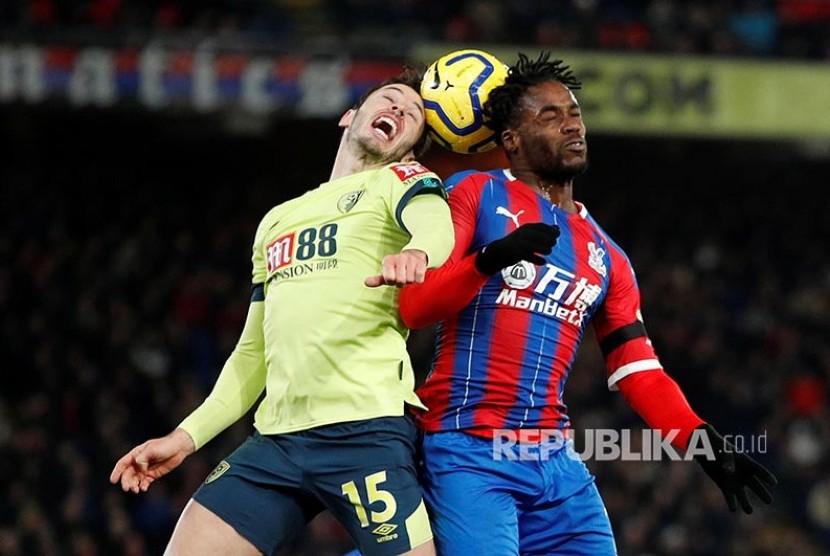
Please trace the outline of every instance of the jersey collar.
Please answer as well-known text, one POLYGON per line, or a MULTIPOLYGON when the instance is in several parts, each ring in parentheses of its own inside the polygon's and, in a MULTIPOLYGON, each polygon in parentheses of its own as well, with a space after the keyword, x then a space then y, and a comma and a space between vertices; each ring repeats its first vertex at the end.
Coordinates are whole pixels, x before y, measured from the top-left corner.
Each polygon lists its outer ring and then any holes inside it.
MULTIPOLYGON (((588 215, 588 211, 584 204, 578 201, 574 201, 578 209, 577 213, 582 219, 586 219, 588 215)), ((512 173, 509 168, 504 168, 501 170, 508 181, 519 181, 512 173)))

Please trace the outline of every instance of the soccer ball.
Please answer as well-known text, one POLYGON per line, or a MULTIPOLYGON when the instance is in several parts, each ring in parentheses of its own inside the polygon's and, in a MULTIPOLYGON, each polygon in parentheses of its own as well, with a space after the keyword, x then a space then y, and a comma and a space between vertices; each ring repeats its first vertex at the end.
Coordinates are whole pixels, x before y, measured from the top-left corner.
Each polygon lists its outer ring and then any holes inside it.
POLYGON ((452 52, 437 59, 428 67, 421 82, 420 91, 424 102, 426 123, 432 138, 444 147, 457 153, 474 153, 488 151, 496 146, 495 133, 485 124, 482 108, 491 90, 504 83, 508 73, 507 66, 492 54, 479 50, 465 49, 452 52))

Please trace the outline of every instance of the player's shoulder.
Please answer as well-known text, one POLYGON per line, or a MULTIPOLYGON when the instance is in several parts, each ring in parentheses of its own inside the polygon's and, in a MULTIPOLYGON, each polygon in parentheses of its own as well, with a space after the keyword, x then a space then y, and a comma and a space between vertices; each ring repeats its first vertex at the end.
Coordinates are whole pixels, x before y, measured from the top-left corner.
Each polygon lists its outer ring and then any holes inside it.
POLYGON ((401 186, 405 189, 416 189, 419 191, 433 190, 445 197, 443 182, 437 174, 419 162, 412 162, 401 162, 388 165, 384 170, 388 172, 387 177, 397 185, 401 186))
POLYGON ((618 268, 623 267, 633 270, 632 264, 625 250, 597 221, 588 211, 584 204, 578 203, 579 214, 587 221, 592 229, 595 236, 600 238, 600 246, 610 259, 615 262, 614 267, 618 268))
POLYGON ((275 225, 279 218, 280 209, 282 205, 276 205, 267 211, 261 219, 257 227, 255 241, 259 241, 264 233, 275 225))
POLYGON ((614 241, 610 235, 598 221, 593 216, 589 211, 586 205, 582 202, 576 201, 577 214, 588 223, 589 227, 593 230, 593 233, 602 238, 602 241, 612 245, 614 249, 621 251, 623 250, 614 241))
POLYGON ((416 161, 409 162, 398 162, 387 165, 384 169, 391 172, 390 177, 393 176, 400 182, 405 184, 415 180, 426 178, 434 178, 440 180, 434 172, 421 163, 416 161))
POLYGON ((502 183, 506 181, 506 177, 502 169, 497 169, 484 171, 473 169, 469 169, 454 173, 447 178, 444 182, 445 189, 449 192, 455 189, 460 190, 480 190, 486 183, 502 183))

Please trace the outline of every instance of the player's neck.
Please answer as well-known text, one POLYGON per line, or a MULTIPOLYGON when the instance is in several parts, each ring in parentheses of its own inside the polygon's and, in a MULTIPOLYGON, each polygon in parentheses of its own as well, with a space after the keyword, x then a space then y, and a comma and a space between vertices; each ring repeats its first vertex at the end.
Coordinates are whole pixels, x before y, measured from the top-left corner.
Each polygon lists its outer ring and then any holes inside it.
POLYGON ((345 158, 341 157, 337 157, 333 166, 329 181, 333 181, 362 171, 366 169, 362 163, 354 159, 345 158))
POLYGON ((341 140, 337 153, 329 180, 332 181, 344 177, 368 170, 377 169, 384 166, 393 161, 380 160, 370 156, 363 151, 356 153, 354 149, 349 146, 345 140, 341 140))
POLYGON ((351 150, 348 146, 345 140, 341 140, 335 159, 329 181, 333 181, 340 178, 362 171, 363 161, 354 156, 351 150))
POLYGON ((554 184, 542 185, 540 188, 540 194, 548 200, 552 204, 569 213, 574 213, 579 212, 573 198, 573 194, 572 181, 565 184, 554 184))
POLYGON ((545 181, 532 172, 524 171, 511 168, 511 173, 518 179, 529 186, 541 196, 552 204, 557 206, 567 212, 576 213, 578 210, 573 198, 573 180, 562 183, 545 181))

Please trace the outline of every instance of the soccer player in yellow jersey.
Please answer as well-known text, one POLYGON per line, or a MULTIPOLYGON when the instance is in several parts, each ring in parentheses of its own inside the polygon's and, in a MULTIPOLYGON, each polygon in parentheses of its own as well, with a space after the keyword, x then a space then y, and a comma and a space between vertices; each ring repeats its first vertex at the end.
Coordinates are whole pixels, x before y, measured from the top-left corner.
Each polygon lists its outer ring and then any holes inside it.
POLYGON ((422 282, 427 268, 442 265, 451 251, 454 231, 440 178, 413 160, 426 145, 423 103, 417 91, 421 75, 410 68, 368 93, 338 122, 343 132, 329 182, 269 211, 258 226, 253 245, 253 284, 249 313, 238 344, 226 362, 209 397, 171 433, 136 446, 117 462, 109 479, 126 491, 141 492, 246 413, 265 391, 255 414, 255 432, 235 451, 218 465, 186 504, 165 554, 234 555, 274 554, 294 538, 313 517, 327 508, 343 523, 364 555, 434 554, 432 535, 416 476, 414 448, 415 432, 404 406, 424 407, 413 391, 414 377, 406 349, 407 330, 398 315, 398 286, 422 282))

